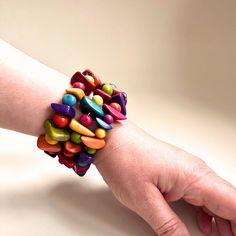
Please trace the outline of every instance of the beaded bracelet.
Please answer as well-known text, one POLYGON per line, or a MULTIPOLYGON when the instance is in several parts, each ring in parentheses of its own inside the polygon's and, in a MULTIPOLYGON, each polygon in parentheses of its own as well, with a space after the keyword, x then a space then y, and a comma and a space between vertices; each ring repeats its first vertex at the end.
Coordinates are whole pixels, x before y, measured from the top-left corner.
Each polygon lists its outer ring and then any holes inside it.
POLYGON ((62 99, 62 103, 51 103, 51 107, 55 112, 54 116, 44 122, 45 134, 40 135, 37 140, 37 147, 53 158, 57 156, 59 163, 71 168, 80 176, 84 176, 92 163, 97 150, 104 148, 106 143, 104 139, 107 131, 112 129, 112 124, 114 121, 126 119, 126 111, 127 95, 116 87, 114 84, 108 83, 102 83, 101 81, 91 70, 87 69, 83 73, 77 72, 73 75, 70 82, 72 87, 66 89, 66 92, 62 99), (76 117, 76 110, 80 110, 81 113, 79 117, 76 117))

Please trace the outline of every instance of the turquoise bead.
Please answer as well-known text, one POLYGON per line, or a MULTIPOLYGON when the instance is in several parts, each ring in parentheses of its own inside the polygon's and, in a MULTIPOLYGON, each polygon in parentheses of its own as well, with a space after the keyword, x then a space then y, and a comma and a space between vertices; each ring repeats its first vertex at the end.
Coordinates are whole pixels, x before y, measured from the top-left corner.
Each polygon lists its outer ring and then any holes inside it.
POLYGON ((87 96, 84 96, 80 102, 80 108, 83 113, 90 113, 90 115, 94 117, 98 117, 102 118, 104 117, 104 113, 101 107, 95 103, 92 99, 87 96))
POLYGON ((112 128, 112 126, 101 119, 97 117, 95 118, 98 125, 102 128, 107 130, 111 130, 112 128))
POLYGON ((78 162, 79 166, 84 167, 88 165, 89 164, 80 160, 78 162))
POLYGON ((66 94, 63 96, 62 103, 66 105, 72 106, 76 105, 77 101, 76 97, 74 95, 70 94, 66 94))

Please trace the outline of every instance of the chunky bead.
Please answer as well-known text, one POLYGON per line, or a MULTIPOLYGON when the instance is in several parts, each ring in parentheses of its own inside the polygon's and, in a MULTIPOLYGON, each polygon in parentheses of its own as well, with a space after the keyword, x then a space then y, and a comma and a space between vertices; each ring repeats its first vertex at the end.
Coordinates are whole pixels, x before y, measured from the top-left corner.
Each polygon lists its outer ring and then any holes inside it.
POLYGON ((103 119, 104 119, 104 120, 107 124, 111 124, 115 121, 114 120, 112 116, 108 114, 106 114, 103 119))
POLYGON ((90 155, 84 152, 81 152, 79 155, 78 160, 84 163, 86 164, 84 165, 87 165, 93 162, 93 158, 94 160, 93 156, 90 155))
POLYGON ((76 105, 77 101, 76 97, 74 95, 70 94, 66 94, 63 96, 62 103, 66 105, 72 106, 76 105))
POLYGON ((67 157, 71 158, 75 156, 75 153, 73 153, 65 149, 63 150, 63 154, 67 157))
POLYGON ((58 128, 55 128, 52 123, 51 121, 47 120, 46 120, 44 124, 44 127, 47 135, 49 135, 51 139, 59 141, 66 141, 70 139, 70 133, 66 130, 58 128))
POLYGON ((80 102, 80 107, 82 112, 85 113, 90 113, 91 116, 98 117, 102 118, 104 115, 104 113, 101 107, 97 105, 94 101, 87 96, 84 96, 80 102))
POLYGON ((82 136, 81 139, 84 145, 91 148, 96 149, 100 149, 104 147, 105 145, 105 140, 103 139, 99 139, 90 137, 82 136))
POLYGON ((88 114, 84 114, 80 116, 82 117, 79 118, 79 122, 83 125, 86 126, 86 127, 91 125, 92 124, 92 120, 91 116, 87 115, 88 114))
POLYGON ((125 120, 126 118, 123 114, 117 111, 117 110, 110 106, 106 104, 105 105, 104 103, 103 108, 105 112, 109 112, 110 116, 111 114, 115 120, 125 120))
POLYGON ((46 142, 52 145, 54 145, 58 143, 58 141, 57 140, 53 140, 47 133, 45 136, 45 138, 46 142))
POLYGON ((110 103, 110 106, 117 110, 119 112, 121 112, 121 107, 118 103, 112 102, 114 103, 110 103))
POLYGON ((77 163, 76 162, 73 168, 73 169, 79 176, 80 174, 81 173, 86 173, 86 172, 89 168, 91 164, 89 164, 83 167, 81 166, 77 163))
POLYGON ((78 88, 67 88, 66 91, 68 94, 72 94, 76 96, 76 98, 80 101, 85 95, 84 91, 82 89, 78 88))
POLYGON ((82 147, 80 145, 76 144, 71 141, 70 142, 69 140, 65 142, 64 145, 64 149, 72 153, 77 153, 81 151, 82 147))
POLYGON ((95 119, 98 125, 102 128, 107 130, 111 130, 112 128, 112 126, 111 125, 107 123, 103 120, 97 117, 95 119))
POLYGON ((100 89, 95 89, 94 94, 94 95, 98 95, 102 97, 104 102, 106 102, 106 103, 110 101, 111 97, 109 94, 100 89))
POLYGON ((113 88, 117 88, 117 87, 114 83, 110 83, 110 86, 113 88))
POLYGON ((69 121, 68 117, 65 116, 60 114, 55 114, 53 117, 53 122, 55 126, 61 128, 65 128, 67 125, 69 121))
POLYGON ((76 132, 72 132, 70 138, 72 142, 77 144, 81 143, 81 135, 80 134, 76 132))
POLYGON ((109 101, 112 103, 114 103, 114 102, 119 104, 121 107, 121 113, 124 115, 126 115, 126 98, 124 93, 118 93, 114 95, 110 98, 112 99, 109 101))
POLYGON ((106 134, 106 133, 105 129, 101 128, 97 128, 95 131, 95 133, 96 137, 101 139, 105 138, 106 134))
POLYGON ((112 95, 113 91, 113 89, 111 85, 109 84, 105 84, 102 86, 102 90, 107 93, 107 94, 112 95))
POLYGON ((79 82, 75 82, 73 85, 74 88, 78 88, 83 90, 84 92, 85 88, 85 85, 83 83, 79 82))
POLYGON ((67 105, 64 104, 52 103, 51 104, 52 109, 56 111, 58 113, 63 114, 67 116, 74 117, 75 115, 75 110, 71 107, 67 105))
POLYGON ((90 130, 81 124, 76 120, 73 117, 70 122, 69 127, 74 131, 79 133, 80 134, 88 136, 95 136, 95 134, 90 130))
POLYGON ((59 163, 64 165, 69 168, 73 168, 75 166, 76 162, 74 158, 68 157, 63 154, 65 153, 59 152, 58 155, 58 159, 59 163))
POLYGON ((99 95, 94 95, 92 99, 93 99, 93 100, 97 105, 102 106, 103 104, 103 98, 99 95))
POLYGON ((96 149, 90 148, 89 147, 85 147, 86 152, 91 155, 94 155, 96 153, 96 149))
POLYGON ((101 85, 101 81, 98 76, 93 73, 90 69, 87 69, 81 74, 85 75, 89 75, 93 77, 95 85, 97 86, 101 85))
POLYGON ((93 77, 90 75, 85 75, 86 79, 87 78, 93 85, 94 83, 95 82, 93 77))
POLYGON ((38 148, 45 151, 50 152, 56 153, 61 151, 61 145, 59 143, 55 145, 52 145, 46 142, 45 137, 45 135, 40 135, 37 140, 37 144, 38 148))

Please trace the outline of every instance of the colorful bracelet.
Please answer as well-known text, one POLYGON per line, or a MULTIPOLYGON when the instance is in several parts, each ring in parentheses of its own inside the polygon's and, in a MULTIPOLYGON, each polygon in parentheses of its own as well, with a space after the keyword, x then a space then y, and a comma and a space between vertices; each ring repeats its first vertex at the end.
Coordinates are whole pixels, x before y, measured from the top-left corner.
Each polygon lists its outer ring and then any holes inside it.
POLYGON ((104 139, 107 131, 112 129, 112 124, 114 121, 126 119, 126 108, 127 98, 126 94, 117 88, 114 84, 108 83, 102 83, 101 81, 91 70, 87 69, 83 73, 77 72, 73 75, 70 82, 72 87, 66 89, 66 92, 62 99, 62 103, 51 103, 51 107, 55 112, 54 116, 44 122, 45 134, 40 135, 37 140, 37 147, 53 158, 58 157, 58 162, 69 168, 72 168, 80 176, 84 176, 92 163, 93 163, 96 151, 104 147, 106 143, 104 139), (76 110, 80 110, 81 114, 76 118, 76 110))

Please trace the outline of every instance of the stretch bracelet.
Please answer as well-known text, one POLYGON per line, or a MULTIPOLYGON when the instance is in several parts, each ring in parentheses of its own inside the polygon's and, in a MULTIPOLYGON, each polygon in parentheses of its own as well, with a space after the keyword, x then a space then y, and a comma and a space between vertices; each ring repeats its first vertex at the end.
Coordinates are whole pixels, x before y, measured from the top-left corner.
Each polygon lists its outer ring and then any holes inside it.
POLYGON ((91 70, 87 69, 83 73, 77 72, 73 75, 70 82, 72 86, 66 89, 66 92, 63 96, 62 103, 51 103, 51 107, 55 113, 52 118, 45 120, 44 124, 45 134, 41 134, 37 140, 37 147, 53 158, 57 156, 59 163, 71 168, 80 176, 84 176, 94 160, 96 152, 100 149, 104 148, 106 143, 105 139, 107 131, 112 129, 112 123, 118 120, 126 120, 126 109, 127 97, 126 93, 119 90, 113 83, 102 83, 101 81, 91 70))

